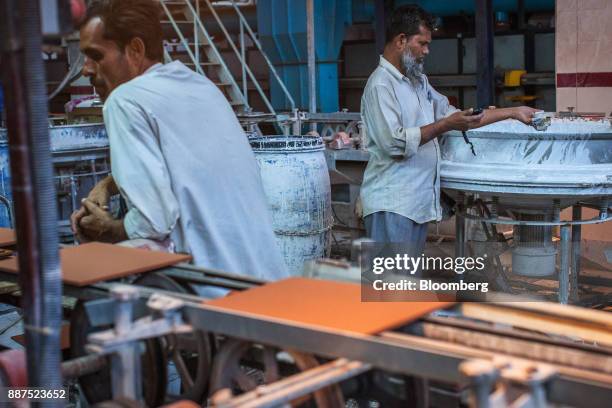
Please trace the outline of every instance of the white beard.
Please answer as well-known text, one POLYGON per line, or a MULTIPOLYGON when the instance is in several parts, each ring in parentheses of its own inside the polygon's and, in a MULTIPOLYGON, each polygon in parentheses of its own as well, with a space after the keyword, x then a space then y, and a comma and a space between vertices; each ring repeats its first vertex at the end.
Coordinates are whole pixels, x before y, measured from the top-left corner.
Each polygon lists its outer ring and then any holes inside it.
POLYGON ((416 59, 408 49, 402 56, 401 63, 404 71, 404 75, 408 78, 413 82, 423 83, 422 75, 424 74, 424 66, 423 59, 419 60, 416 59))

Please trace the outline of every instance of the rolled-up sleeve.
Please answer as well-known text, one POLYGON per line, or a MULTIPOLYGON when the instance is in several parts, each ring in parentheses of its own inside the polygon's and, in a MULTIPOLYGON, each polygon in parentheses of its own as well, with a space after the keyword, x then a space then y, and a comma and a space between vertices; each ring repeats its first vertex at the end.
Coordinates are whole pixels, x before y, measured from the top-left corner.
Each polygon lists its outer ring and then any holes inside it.
POLYGON ((174 228, 179 217, 179 209, 178 202, 172 190, 170 176, 154 129, 156 125, 154 119, 131 101, 112 95, 104 105, 104 116, 111 149, 111 165, 113 176, 121 194, 127 202, 128 211, 124 219, 124 227, 129 238, 165 239, 174 228))
POLYGON ((392 90, 382 84, 371 88, 364 97, 363 102, 362 112, 368 133, 368 137, 372 138, 382 151, 395 158, 406 158, 410 157, 416 153, 419 147, 421 140, 421 132, 420 127, 414 127, 406 128, 402 126, 400 105, 392 90))
POLYGON ((437 91, 428 83, 429 93, 431 96, 434 108, 435 121, 437 121, 446 117, 460 110, 450 104, 448 98, 437 91))

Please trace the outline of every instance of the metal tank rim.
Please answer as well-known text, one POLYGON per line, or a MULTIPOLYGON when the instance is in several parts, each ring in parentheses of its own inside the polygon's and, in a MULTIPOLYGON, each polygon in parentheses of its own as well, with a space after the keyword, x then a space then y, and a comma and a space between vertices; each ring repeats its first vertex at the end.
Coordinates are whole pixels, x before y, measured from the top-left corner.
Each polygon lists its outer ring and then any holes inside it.
MULTIPOLYGON (((580 134, 570 133, 540 132, 528 133, 520 133, 480 131, 477 129, 473 129, 466 132, 467 136, 470 138, 497 139, 526 140, 608 140, 612 140, 612 127, 608 133, 604 132, 584 133, 580 134)), ((454 131, 444 133, 444 135, 448 137, 462 137, 462 132, 454 131)))
MULTIPOLYGON (((552 118, 550 124, 545 130, 538 130, 515 119, 509 119, 489 124, 479 128, 471 129, 466 132, 468 137, 497 139, 496 138, 547 140, 570 140, 593 139, 612 139, 612 121, 605 118, 598 119, 574 118, 567 118, 557 117, 554 112, 543 112, 545 116, 552 118)), ((458 137, 462 136, 461 132, 457 131, 450 131, 445 134, 454 137, 458 137)))
POLYGON ((602 164, 571 166, 572 171, 568 173, 567 166, 562 165, 530 167, 524 166, 512 166, 501 164, 468 164, 446 161, 442 161, 440 174, 441 180, 441 187, 458 190, 472 190, 476 192, 491 193, 511 193, 544 195, 569 193, 583 195, 588 195, 595 192, 599 195, 612 195, 612 164, 602 164), (533 173, 537 171, 537 176, 533 173))
POLYGON ((571 201, 612 196, 612 157, 607 151, 612 151, 612 127, 606 121, 570 120, 563 118, 553 118, 551 125, 546 131, 540 131, 514 120, 502 121, 466 132, 468 137, 473 140, 477 151, 480 145, 487 149, 484 156, 473 157, 467 149, 461 132, 453 131, 445 133, 441 139, 440 184, 442 189, 448 192, 466 192, 499 197, 504 201, 516 199, 524 201, 557 198, 567 201, 571 201), (522 154, 530 155, 532 143, 543 142, 549 155, 555 145, 560 152, 571 151, 568 146, 580 146, 580 156, 555 159, 543 155, 523 158, 522 154), (530 147, 526 154, 516 149, 526 149, 530 147), (505 156, 506 149, 511 156, 505 156))
MULTIPOLYGON (((63 136, 65 132, 87 132, 91 133, 100 132, 106 132, 104 123, 100 122, 101 123, 90 123, 69 125, 49 126, 49 136, 51 140, 51 148, 53 152, 78 151, 93 149, 108 148, 109 143, 107 138, 96 138, 100 141, 104 140, 104 142, 79 144, 72 144, 68 143, 59 147, 53 145, 53 138, 63 136)), ((6 128, 0 128, 0 145, 8 145, 8 134, 6 128)))
MULTIPOLYGON (((78 128, 97 127, 104 127, 104 122, 96 122, 94 123, 82 123, 78 124, 58 125, 50 125, 49 127, 50 131, 57 130, 69 129, 73 128, 78 129, 78 128)), ((3 136, 7 134, 7 129, 3 127, 0 127, 0 136, 3 136)))
POLYGON ((253 150, 258 153, 286 154, 307 153, 319 151, 323 151, 325 147, 324 143, 321 137, 317 136, 275 135, 271 136, 250 137, 248 140, 253 150))

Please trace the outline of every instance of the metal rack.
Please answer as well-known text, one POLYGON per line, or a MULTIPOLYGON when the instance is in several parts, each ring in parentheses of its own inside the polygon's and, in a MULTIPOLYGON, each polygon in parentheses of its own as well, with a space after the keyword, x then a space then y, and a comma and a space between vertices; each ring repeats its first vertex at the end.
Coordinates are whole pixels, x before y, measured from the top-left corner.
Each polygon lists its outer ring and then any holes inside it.
MULTIPOLYGON (((215 9, 214 4, 207 0, 191 2, 191 0, 173 1, 164 0, 160 2, 167 19, 161 22, 170 24, 179 38, 184 52, 191 62, 189 63, 195 71, 204 75, 207 69, 220 80, 215 84, 225 93, 234 109, 238 112, 249 112, 251 108, 248 92, 248 81, 252 83, 269 113, 277 114, 264 91, 262 86, 249 67, 246 55, 246 41, 248 37, 263 58, 272 75, 279 84, 292 109, 295 107, 295 102, 270 60, 264 51, 258 39, 237 4, 232 0, 231 5, 239 21, 239 46, 237 46, 215 9), (241 87, 221 55, 220 51, 215 43, 215 39, 204 26, 200 15, 205 12, 210 13, 213 17, 221 31, 225 40, 241 65, 241 87), (181 24, 189 24, 193 29, 193 42, 189 41, 185 30, 181 29, 181 24), (179 16, 183 16, 184 20, 179 20, 179 16)), ((166 62, 172 60, 175 53, 171 53, 165 50, 165 56, 166 62)))
MULTIPOLYGON (((593 204, 579 203, 572 207, 572 220, 560 220, 558 210, 553 221, 526 221, 498 216, 495 202, 484 203, 480 200, 476 200, 473 196, 468 196, 461 194, 455 207, 456 227, 455 257, 463 257, 466 253, 466 220, 481 223, 489 242, 498 242, 498 235, 495 225, 528 226, 560 226, 560 258, 558 274, 559 287, 558 292, 558 303, 566 304, 571 302, 578 303, 578 286, 580 277, 581 225, 598 224, 612 221, 612 208, 608 208, 607 200, 600 206, 594 206, 593 204), (582 219, 582 207, 598 209, 600 212, 598 216, 590 219, 582 219), (476 215, 469 210, 475 210, 480 215, 476 215)), ((501 289, 509 289, 509 284, 498 256, 497 255, 494 264, 496 270, 495 276, 502 279, 499 285, 501 289)), ((606 298, 612 298, 609 294, 606 298)), ((608 285, 612 285, 609 280, 608 285)))

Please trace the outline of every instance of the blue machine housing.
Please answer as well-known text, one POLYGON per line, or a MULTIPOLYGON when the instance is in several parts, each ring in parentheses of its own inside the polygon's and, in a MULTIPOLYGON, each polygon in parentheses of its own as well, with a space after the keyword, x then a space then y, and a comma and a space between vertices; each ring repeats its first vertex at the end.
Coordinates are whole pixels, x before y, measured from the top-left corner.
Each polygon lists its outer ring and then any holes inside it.
MULTIPOLYGON (((306 0, 259 0, 257 6, 257 13, 259 37, 266 52, 295 100, 297 107, 301 109, 308 109, 307 26, 306 0)), ((317 97, 317 111, 326 112, 338 111, 339 100, 338 93, 338 57, 346 29, 352 23, 351 0, 314 0, 317 97)), ((276 110, 288 110, 290 106, 276 80, 270 75, 270 84, 272 103, 276 110)))

